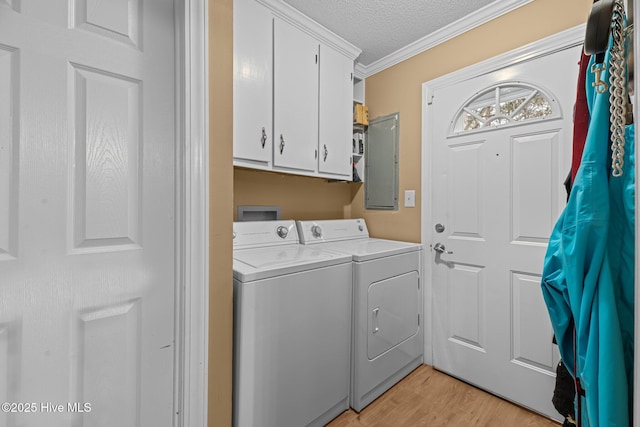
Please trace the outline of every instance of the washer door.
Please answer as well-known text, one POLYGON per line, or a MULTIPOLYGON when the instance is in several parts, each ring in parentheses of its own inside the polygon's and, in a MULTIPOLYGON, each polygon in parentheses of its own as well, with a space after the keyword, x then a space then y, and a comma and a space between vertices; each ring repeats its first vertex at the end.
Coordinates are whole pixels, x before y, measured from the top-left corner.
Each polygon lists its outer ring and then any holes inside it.
POLYGON ((372 360, 418 333, 420 300, 419 285, 419 276, 417 271, 411 271, 403 274, 372 283, 369 287, 367 296, 368 306, 368 328, 367 351, 368 359, 372 360))

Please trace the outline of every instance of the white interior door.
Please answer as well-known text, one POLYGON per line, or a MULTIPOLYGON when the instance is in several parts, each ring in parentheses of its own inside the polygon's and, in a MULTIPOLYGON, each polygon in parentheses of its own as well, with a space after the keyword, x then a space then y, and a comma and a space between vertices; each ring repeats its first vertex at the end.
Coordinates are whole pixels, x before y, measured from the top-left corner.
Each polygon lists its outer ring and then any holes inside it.
POLYGON ((172 0, 137 1, 55 0, 0 1, 0 401, 16 403, 0 412, 1 426, 171 426, 174 418, 174 326, 175 260, 174 221, 175 153, 174 4, 172 0))
POLYGON ((431 164, 432 200, 431 244, 444 244, 444 252, 431 251, 433 296, 433 362, 435 367, 496 394, 554 418, 560 417, 551 404, 558 353, 552 342, 553 333, 540 288, 540 279, 548 238, 566 199, 563 183, 570 166, 573 108, 580 53, 580 48, 572 48, 436 90, 433 99, 432 160, 431 164), (547 98, 550 110, 540 104, 516 111, 521 99, 529 99, 535 93, 547 98), (470 128, 477 125, 477 118, 493 114, 499 126, 464 131, 465 119, 470 128), (547 115, 544 119, 520 120, 537 114, 547 115), (515 120, 512 125, 504 124, 511 119, 511 111, 515 120))

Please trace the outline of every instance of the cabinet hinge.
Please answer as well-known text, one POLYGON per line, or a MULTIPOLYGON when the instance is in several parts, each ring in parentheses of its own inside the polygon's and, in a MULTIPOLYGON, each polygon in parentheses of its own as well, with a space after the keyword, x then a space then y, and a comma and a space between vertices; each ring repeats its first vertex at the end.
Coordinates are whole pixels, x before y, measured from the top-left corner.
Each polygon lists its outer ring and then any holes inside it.
POLYGON ((434 101, 435 94, 433 93, 431 93, 427 95, 427 105, 432 105, 434 101))

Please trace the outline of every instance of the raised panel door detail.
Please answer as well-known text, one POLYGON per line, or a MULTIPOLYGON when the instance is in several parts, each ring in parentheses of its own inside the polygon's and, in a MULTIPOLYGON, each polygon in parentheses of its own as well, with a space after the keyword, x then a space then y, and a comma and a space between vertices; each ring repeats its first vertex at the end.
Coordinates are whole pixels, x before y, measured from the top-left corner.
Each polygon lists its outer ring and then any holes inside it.
POLYGON ((451 218, 451 237, 474 239, 483 239, 484 211, 482 207, 482 192, 484 181, 484 174, 482 162, 482 154, 484 141, 476 141, 467 143, 449 146, 450 177, 449 184, 449 198, 451 218))
POLYGON ((546 246, 556 218, 552 215, 556 210, 555 201, 559 194, 554 183, 558 181, 555 172, 558 168, 558 161, 557 157, 559 140, 559 130, 554 130, 545 133, 513 137, 510 145, 511 149, 511 238, 513 243, 536 244, 546 246))
MULTIPOLYGON (((91 406, 91 420, 102 420, 102 426, 140 426, 139 397, 141 369, 141 301, 137 299, 130 302, 83 313, 78 320, 77 360, 73 360, 76 379, 75 389, 72 393, 72 401, 84 403, 100 402, 91 406)), ((80 419, 83 414, 76 414, 80 419)))
POLYGON ((511 345, 512 362, 531 369, 542 370, 551 374, 555 374, 555 361, 552 341, 553 331, 540 288, 541 275, 518 272, 511 272, 511 297, 512 330, 511 345))
POLYGON ((74 157, 69 164, 74 165, 72 185, 73 203, 71 217, 72 251, 97 251, 139 247, 140 241, 140 179, 141 161, 140 146, 141 130, 140 81, 75 64, 71 68, 73 83, 71 87, 72 110, 70 115, 74 123, 75 140, 74 157))
POLYGON ((449 273, 447 286, 449 303, 448 328, 449 340, 473 349, 484 352, 485 342, 485 320, 484 303, 485 283, 483 271, 483 267, 456 263, 449 273))
MULTIPOLYGON (((19 380, 21 353, 19 335, 21 331, 19 322, 13 322, 9 323, 0 323, 0 403, 9 402, 18 402, 17 396, 15 392, 19 380)), ((0 425, 5 426, 9 426, 9 420, 13 415, 0 411, 0 425)))
POLYGON ((286 22, 276 18, 274 24, 274 166, 311 172, 317 170, 318 128, 318 42, 309 35, 286 22))
POLYGON ((5 4, 17 12, 21 12, 21 0, 0 0, 0 5, 5 4))
MULTIPOLYGON (((4 325, 0 325, 0 402, 10 402, 8 395, 9 389, 8 382, 9 384, 9 341, 8 330, 4 325)), ((0 424, 6 426, 8 425, 8 414, 3 410, 0 414, 0 424)))
POLYGON ((71 7, 72 16, 71 21, 71 26, 95 33, 108 38, 140 48, 141 21, 140 4, 140 0, 109 0, 109 5, 107 8, 104 1, 96 0, 73 0, 71 7))
POLYGON ((18 205, 17 201, 18 189, 19 122, 20 118, 18 82, 18 62, 19 58, 18 50, 0 45, 0 92, 6 96, 0 96, 0 261, 15 258, 17 255, 18 205))

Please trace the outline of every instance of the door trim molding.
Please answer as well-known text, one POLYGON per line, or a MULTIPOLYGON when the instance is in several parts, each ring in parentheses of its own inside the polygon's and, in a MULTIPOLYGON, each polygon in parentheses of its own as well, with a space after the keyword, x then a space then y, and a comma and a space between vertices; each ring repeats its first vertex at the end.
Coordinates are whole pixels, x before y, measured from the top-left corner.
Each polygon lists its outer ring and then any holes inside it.
POLYGON ((176 0, 176 39, 177 75, 176 96, 178 108, 176 140, 176 184, 177 188, 176 207, 176 311, 175 328, 176 334, 174 382, 175 386, 174 413, 174 426, 206 427, 208 412, 208 373, 209 295, 208 290, 209 270, 208 234, 209 202, 208 122, 208 21, 207 0, 176 0))
MULTIPOLYGON (((432 151, 430 142, 434 139, 431 132, 433 128, 433 108, 431 107, 435 91, 439 89, 511 66, 525 62, 582 44, 584 40, 585 25, 580 25, 524 46, 426 82, 422 84, 422 128, 421 183, 422 187, 421 208, 421 242, 427 249, 434 238, 431 226, 433 216, 432 207, 433 190, 430 177, 431 169, 432 151)), ((423 253, 424 300, 423 305, 425 311, 424 320, 424 363, 433 365, 433 329, 434 319, 432 318, 433 290, 431 265, 430 261, 431 251, 426 249, 423 253), (429 315, 425 314, 429 309, 429 315)))

